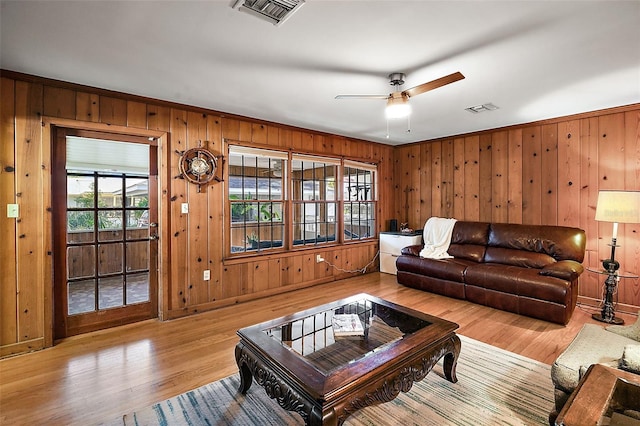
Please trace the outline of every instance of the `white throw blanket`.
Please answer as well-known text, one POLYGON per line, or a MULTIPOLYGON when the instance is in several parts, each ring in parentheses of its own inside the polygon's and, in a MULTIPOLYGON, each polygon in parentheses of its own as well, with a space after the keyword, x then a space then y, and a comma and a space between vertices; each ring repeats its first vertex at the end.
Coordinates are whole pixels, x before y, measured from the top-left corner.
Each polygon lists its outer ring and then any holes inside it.
POLYGON ((423 233, 424 247, 420 253, 420 257, 436 259, 453 258, 447 252, 450 244, 454 226, 456 222, 456 219, 435 217, 431 217, 426 222, 423 233))

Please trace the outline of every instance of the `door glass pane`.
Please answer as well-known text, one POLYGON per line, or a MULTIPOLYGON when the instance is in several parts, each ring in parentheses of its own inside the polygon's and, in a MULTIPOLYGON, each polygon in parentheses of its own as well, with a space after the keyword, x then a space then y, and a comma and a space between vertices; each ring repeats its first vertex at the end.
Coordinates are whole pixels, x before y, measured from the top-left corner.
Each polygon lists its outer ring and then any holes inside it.
POLYGON ((123 272, 123 243, 114 243, 112 244, 99 244, 98 260, 99 264, 98 272, 100 276, 108 274, 119 273, 123 272))
POLYGON ((100 278, 98 283, 99 299, 99 303, 98 305, 99 309, 103 309, 116 307, 124 305, 123 294, 123 281, 122 276, 115 276, 117 277, 100 278))
POLYGON ((127 272, 144 270, 148 270, 149 246, 148 241, 140 241, 134 242, 127 243, 126 262, 127 268, 127 272))
POLYGON ((73 282, 69 282, 67 291, 68 297, 68 315, 72 315, 82 313, 91 312, 95 311, 95 282, 92 278, 91 280, 85 280, 73 282))
POLYGON ((148 238, 149 233, 149 229, 148 210, 140 211, 139 209, 134 211, 128 211, 125 213, 126 217, 126 239, 129 240, 148 238))
POLYGON ((149 295, 149 275, 148 271, 143 273, 129 274, 127 275, 126 298, 127 305, 144 302, 148 302, 150 300, 149 295))
POLYGON ((107 207, 122 207, 122 179, 119 177, 100 177, 98 180, 98 207, 102 208, 107 207))
POLYGON ((67 278, 69 279, 93 277, 95 274, 95 255, 94 246, 74 246, 67 248, 67 278))
POLYGON ((67 243, 76 243, 91 242, 95 241, 94 230, 94 215, 93 211, 67 211, 67 243))
POLYGON ((122 240, 123 237, 122 232, 122 211, 100 210, 98 213, 98 229, 99 241, 113 241, 122 240))
POLYGON ((69 175, 67 178, 67 208, 94 208, 94 180, 93 176, 87 176, 69 175))
POLYGON ((126 201, 125 205, 128 207, 148 207, 149 203, 148 194, 148 179, 134 178, 127 178, 125 183, 126 191, 126 201))

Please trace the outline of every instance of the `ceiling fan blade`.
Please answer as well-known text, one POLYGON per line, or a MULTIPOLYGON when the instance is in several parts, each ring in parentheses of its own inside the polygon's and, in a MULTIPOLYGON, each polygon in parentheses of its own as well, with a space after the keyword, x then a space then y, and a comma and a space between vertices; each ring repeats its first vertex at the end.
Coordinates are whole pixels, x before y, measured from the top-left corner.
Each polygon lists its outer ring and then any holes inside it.
POLYGON ((334 99, 388 99, 390 95, 338 95, 334 97, 336 98, 334 99))
POLYGON ((460 80, 466 78, 459 72, 458 72, 433 80, 403 91, 402 93, 408 95, 406 96, 412 97, 423 93, 446 85, 460 80))

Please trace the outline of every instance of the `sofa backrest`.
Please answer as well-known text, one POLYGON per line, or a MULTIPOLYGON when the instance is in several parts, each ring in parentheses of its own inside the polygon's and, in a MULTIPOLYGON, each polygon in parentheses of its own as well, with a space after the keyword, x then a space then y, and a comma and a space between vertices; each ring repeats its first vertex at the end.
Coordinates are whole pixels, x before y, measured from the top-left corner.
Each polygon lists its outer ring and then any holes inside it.
POLYGON ((485 256, 486 248, 489 237, 490 224, 485 222, 477 222, 457 221, 454 226, 450 246, 447 251, 449 255, 460 258, 477 262, 482 262, 485 256))
POLYGON ((585 232, 578 228, 558 226, 507 224, 491 224, 489 234, 487 251, 485 255, 485 262, 493 262, 506 263, 512 254, 515 262, 529 262, 531 267, 542 267, 559 260, 573 260, 581 263, 584 258, 586 243, 585 232))
POLYGON ((448 253, 452 256, 477 262, 492 262, 520 266, 540 268, 561 260, 572 260, 582 263, 586 245, 586 237, 584 231, 578 228, 557 226, 509 224, 479 222, 457 221, 454 226, 451 242, 448 253))

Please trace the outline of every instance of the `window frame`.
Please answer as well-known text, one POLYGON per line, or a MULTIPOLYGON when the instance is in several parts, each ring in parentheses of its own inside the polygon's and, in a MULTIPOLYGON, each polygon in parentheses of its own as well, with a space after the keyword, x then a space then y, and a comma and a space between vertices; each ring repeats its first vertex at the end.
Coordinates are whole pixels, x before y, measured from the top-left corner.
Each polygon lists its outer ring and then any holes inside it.
MULTIPOLYGON (((228 142, 226 151, 228 160, 225 172, 227 182, 224 199, 225 225, 225 258, 229 259, 271 254, 276 254, 372 241, 377 238, 379 225, 377 216, 378 200, 378 164, 336 157, 262 147, 257 148, 237 142, 228 142), (282 191, 280 198, 267 200, 271 202, 282 203, 282 214, 280 223, 282 236, 281 243, 275 245, 265 243, 272 240, 266 240, 250 250, 240 248, 233 243, 238 241, 239 235, 233 230, 239 227, 234 226, 233 205, 243 204, 243 200, 229 198, 238 191, 237 178, 241 172, 237 170, 237 159, 232 158, 237 155, 246 156, 260 156, 264 158, 278 158, 284 160, 280 178, 282 191), (371 212, 369 234, 358 238, 346 238, 345 233, 345 225, 344 214, 345 204, 354 201, 345 199, 343 178, 347 166, 371 173, 371 198, 362 201, 370 206, 371 212), (315 199, 307 200, 295 193, 296 189, 303 196, 304 190, 294 188, 299 184, 304 185, 305 179, 294 179, 294 161, 311 162, 335 167, 335 184, 333 199, 315 199), (295 212, 297 207, 313 204, 334 205, 335 215, 332 222, 335 236, 332 240, 327 230, 327 236, 314 239, 295 245, 296 227, 301 222, 296 222, 295 212)), ((328 182, 327 179, 308 179, 316 185, 328 182)), ((330 223, 327 216, 325 221, 320 220, 315 223, 330 223)), ((265 200, 252 200, 245 200, 258 203, 265 200)), ((244 191, 243 178, 240 191, 244 191)))

